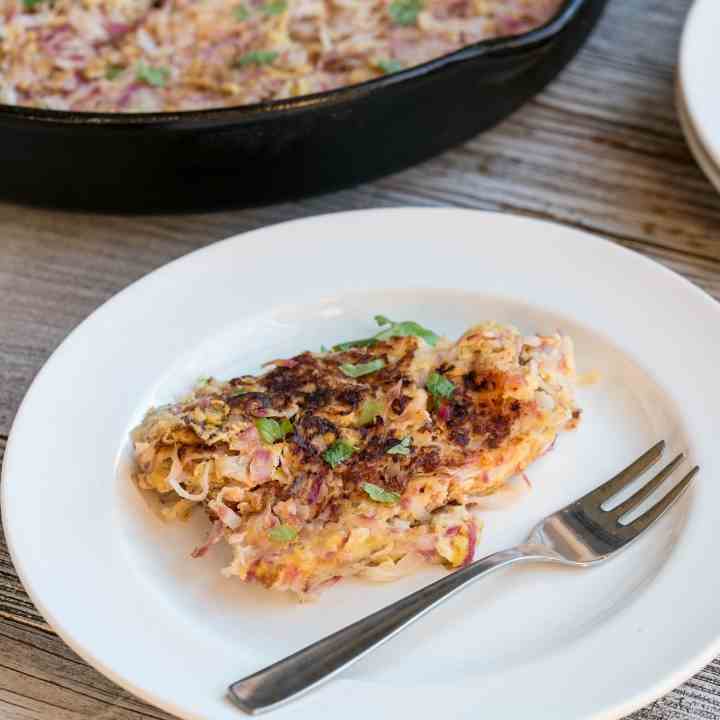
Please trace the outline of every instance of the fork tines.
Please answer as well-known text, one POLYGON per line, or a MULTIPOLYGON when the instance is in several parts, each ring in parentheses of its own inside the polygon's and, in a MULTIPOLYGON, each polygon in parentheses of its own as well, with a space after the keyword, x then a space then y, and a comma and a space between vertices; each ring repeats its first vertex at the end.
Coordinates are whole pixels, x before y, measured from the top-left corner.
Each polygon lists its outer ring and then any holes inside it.
MULTIPOLYGON (((636 533, 641 532, 664 514, 682 495, 699 470, 698 466, 693 467, 679 482, 656 503, 637 518, 628 523, 622 523, 623 517, 636 508, 659 488, 672 474, 685 459, 685 453, 680 453, 658 473, 624 501, 609 509, 601 508, 607 515, 607 519, 612 519, 620 526, 636 533)), ((643 474, 650 467, 660 459, 665 448, 665 441, 660 441, 613 478, 582 498, 581 502, 591 502, 603 505, 643 474)))

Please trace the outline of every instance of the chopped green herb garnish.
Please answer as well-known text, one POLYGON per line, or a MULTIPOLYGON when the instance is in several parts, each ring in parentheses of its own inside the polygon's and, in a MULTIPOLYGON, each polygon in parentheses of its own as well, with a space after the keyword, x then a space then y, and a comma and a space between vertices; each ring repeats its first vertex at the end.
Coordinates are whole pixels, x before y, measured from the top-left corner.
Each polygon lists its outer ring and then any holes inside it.
POLYGON ((115 65, 111 65, 106 68, 105 74, 105 78, 110 81, 114 80, 120 76, 124 72, 125 68, 121 66, 115 65))
POLYGON ((138 64, 136 74, 137 80, 147 83, 149 85, 156 87, 164 87, 170 75, 169 69, 162 67, 154 67, 146 65, 142 62, 138 64))
POLYGON ((423 8, 423 4, 422 0, 395 0, 389 5, 388 10, 392 21, 396 24, 406 26, 415 24, 417 20, 418 15, 423 8))
POLYGON ((320 352, 322 353, 326 353, 330 351, 327 347, 321 344, 320 348, 320 352))
POLYGON ((297 537, 298 531, 289 525, 281 524, 271 529, 268 533, 271 540, 278 542, 291 542, 297 537))
POLYGON ((198 378, 196 385, 199 386, 204 386, 208 384, 211 380, 211 377, 205 376, 203 376, 198 378))
POLYGON ((32 10, 46 0, 23 0, 23 6, 25 10, 32 10))
POLYGON ((358 340, 344 342, 334 346, 332 350, 339 351, 344 351, 356 347, 369 347, 381 340, 385 340, 393 337, 412 336, 416 336, 425 340, 430 346, 434 347, 440 338, 432 331, 423 327, 414 321, 395 322, 382 315, 378 315, 374 317, 378 325, 385 328, 372 337, 358 340))
POLYGON ((354 447, 345 441, 339 440, 333 443, 323 454, 323 458, 333 469, 347 460, 352 456, 355 451, 354 447))
POLYGON ((434 347, 440 338, 432 331, 423 327, 417 323, 413 321, 394 322, 383 316, 379 315, 374 317, 379 326, 389 326, 374 336, 377 340, 385 340, 393 337, 412 336, 416 336, 425 340, 430 346, 434 347))
POLYGON ((377 60, 377 67, 385 74, 390 74, 398 72, 404 69, 404 65, 399 61, 395 59, 377 60))
POLYGON ((357 340, 344 342, 336 345, 331 348, 335 351, 345 351, 352 348, 361 347, 369 347, 373 345, 377 342, 374 338, 368 338, 357 340))
POLYGON ((262 10, 265 15, 272 16, 279 15, 283 13, 287 10, 287 2, 284 0, 272 0, 272 2, 268 2, 263 6, 262 10))
POLYGON ((373 423, 376 417, 381 416, 385 409, 384 402, 371 398, 364 402, 360 410, 357 422, 359 426, 365 426, 373 423))
POLYGON ((250 65, 265 65, 273 63, 278 56, 278 52, 257 50, 258 51, 252 51, 242 56, 235 61, 235 65, 238 67, 242 67, 250 65))
POLYGON ((387 454, 391 454, 400 455, 406 456, 410 454, 411 450, 410 449, 412 441, 410 437, 405 437, 398 443, 387 450, 387 454))
POLYGON ((235 19, 241 22, 247 20, 250 14, 247 8, 244 5, 240 4, 233 8, 232 12, 235 19))
POLYGON ((271 418, 262 418, 255 421, 256 427, 263 441, 268 444, 272 444, 277 441, 282 439, 289 433, 293 432, 294 429, 292 424, 287 418, 283 418, 280 422, 271 418))
POLYGON ((379 357, 366 363, 353 364, 349 363, 341 364, 339 368, 346 376, 356 378, 373 373, 381 369, 385 366, 385 361, 379 357))
POLYGON ((426 388, 431 395, 436 406, 439 405, 440 400, 450 398, 455 390, 455 385, 449 380, 437 372, 433 372, 429 376, 426 383, 426 388))
POLYGON ((388 491, 372 483, 364 482, 361 486, 364 491, 368 494, 371 499, 377 502, 388 504, 393 504, 399 501, 401 496, 395 492, 388 491))

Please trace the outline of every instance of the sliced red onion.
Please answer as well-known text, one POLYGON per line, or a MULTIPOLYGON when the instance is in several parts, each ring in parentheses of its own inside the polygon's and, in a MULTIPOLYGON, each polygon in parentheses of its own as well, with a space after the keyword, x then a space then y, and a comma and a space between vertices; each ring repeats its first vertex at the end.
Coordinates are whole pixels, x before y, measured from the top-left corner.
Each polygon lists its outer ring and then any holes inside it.
POLYGON ((553 439, 540 454, 540 456, 542 456, 552 451, 555 447, 557 441, 558 435, 556 435, 553 439))
POLYGON ((308 495, 308 504, 314 504, 317 500, 319 495, 323 484, 323 480, 321 476, 317 476, 313 481, 313 482, 308 495))
POLYGON ((451 406, 447 403, 443 402, 440 406, 438 410, 438 415, 443 421, 448 422, 452 414, 452 410, 451 406))
POLYGON ((471 520, 467 523, 468 535, 468 548, 466 557, 462 565, 463 567, 469 565, 472 561, 474 557, 477 541, 477 529, 473 520, 471 520))

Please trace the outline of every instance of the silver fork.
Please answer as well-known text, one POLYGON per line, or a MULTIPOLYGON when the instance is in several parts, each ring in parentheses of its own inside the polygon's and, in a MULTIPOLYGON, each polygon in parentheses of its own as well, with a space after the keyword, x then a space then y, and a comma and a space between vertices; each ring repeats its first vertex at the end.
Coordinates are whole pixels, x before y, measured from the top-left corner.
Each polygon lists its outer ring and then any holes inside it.
POLYGON ((315 688, 375 649, 431 610, 472 583, 498 569, 519 562, 550 562, 579 567, 588 567, 608 560, 637 538, 665 513, 682 495, 699 469, 695 467, 659 501, 630 523, 622 523, 623 517, 642 503, 670 476, 686 457, 681 453, 656 475, 626 500, 609 510, 602 508, 608 501, 635 480, 661 457, 666 443, 662 440, 610 480, 542 521, 533 530, 524 544, 487 556, 344 628, 276 663, 231 685, 228 693, 242 710, 250 714, 259 714, 273 709, 315 688))

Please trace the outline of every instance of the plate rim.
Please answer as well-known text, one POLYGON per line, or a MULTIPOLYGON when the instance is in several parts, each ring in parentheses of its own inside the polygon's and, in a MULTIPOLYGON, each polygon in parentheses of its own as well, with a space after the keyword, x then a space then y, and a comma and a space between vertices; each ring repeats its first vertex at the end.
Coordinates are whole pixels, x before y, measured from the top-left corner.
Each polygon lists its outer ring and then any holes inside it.
POLYGON ((704 146, 687 108, 687 102, 679 79, 676 85, 676 107, 680 125, 691 153, 701 170, 713 187, 720 193, 720 167, 716 166, 710 154, 704 146))
MULTIPOLYGON (((720 8, 711 0, 695 0, 687 14, 680 41, 677 77, 683 93, 688 120, 692 125, 696 139, 716 167, 720 167, 720 126, 714 135, 702 120, 705 114, 703 100, 707 94, 702 92, 697 86, 694 75, 690 72, 695 54, 701 50, 695 38, 702 37, 702 29, 714 25, 707 22, 707 18, 716 18, 716 27, 720 22, 720 8)), ((715 113, 720 120, 720 105, 715 113)), ((720 52, 717 57, 720 61, 720 52)))
MULTIPOLYGON (((26 591, 37 608, 63 641, 87 662, 117 684, 149 703, 184 718, 197 717, 187 710, 130 681, 126 676, 107 665, 88 648, 76 642, 73 634, 37 594, 18 553, 19 546, 12 523, 7 523, 9 502, 9 478, 16 451, 18 427, 22 427, 33 392, 44 376, 50 372, 57 357, 67 349, 72 339, 82 334, 92 319, 109 307, 120 302, 139 287, 160 274, 174 272, 182 265, 189 264, 220 247, 247 240, 248 236, 261 235, 289 225, 309 225, 332 218, 336 220, 361 215, 372 215, 428 213, 460 213, 474 216, 480 223, 482 218, 489 216, 529 225, 551 226, 560 231, 574 234, 615 256, 621 264, 623 259, 638 262, 648 271, 664 275, 665 280, 693 295, 696 300, 704 303, 716 313, 720 312, 720 307, 712 297, 684 277, 646 256, 607 240, 596 234, 565 225, 520 215, 459 208, 437 207, 399 207, 341 211, 291 220, 237 234, 198 249, 164 264, 130 284, 103 303, 72 330, 45 362, 27 390, 14 418, 7 441, 0 485, 0 511, 5 521, 6 540, 12 563, 26 591)), ((615 713, 627 714, 645 705, 680 684, 713 659, 720 651, 720 633, 688 662, 674 672, 658 680, 655 685, 627 700, 624 704, 602 709, 591 717, 604 718, 615 717, 615 713)))

